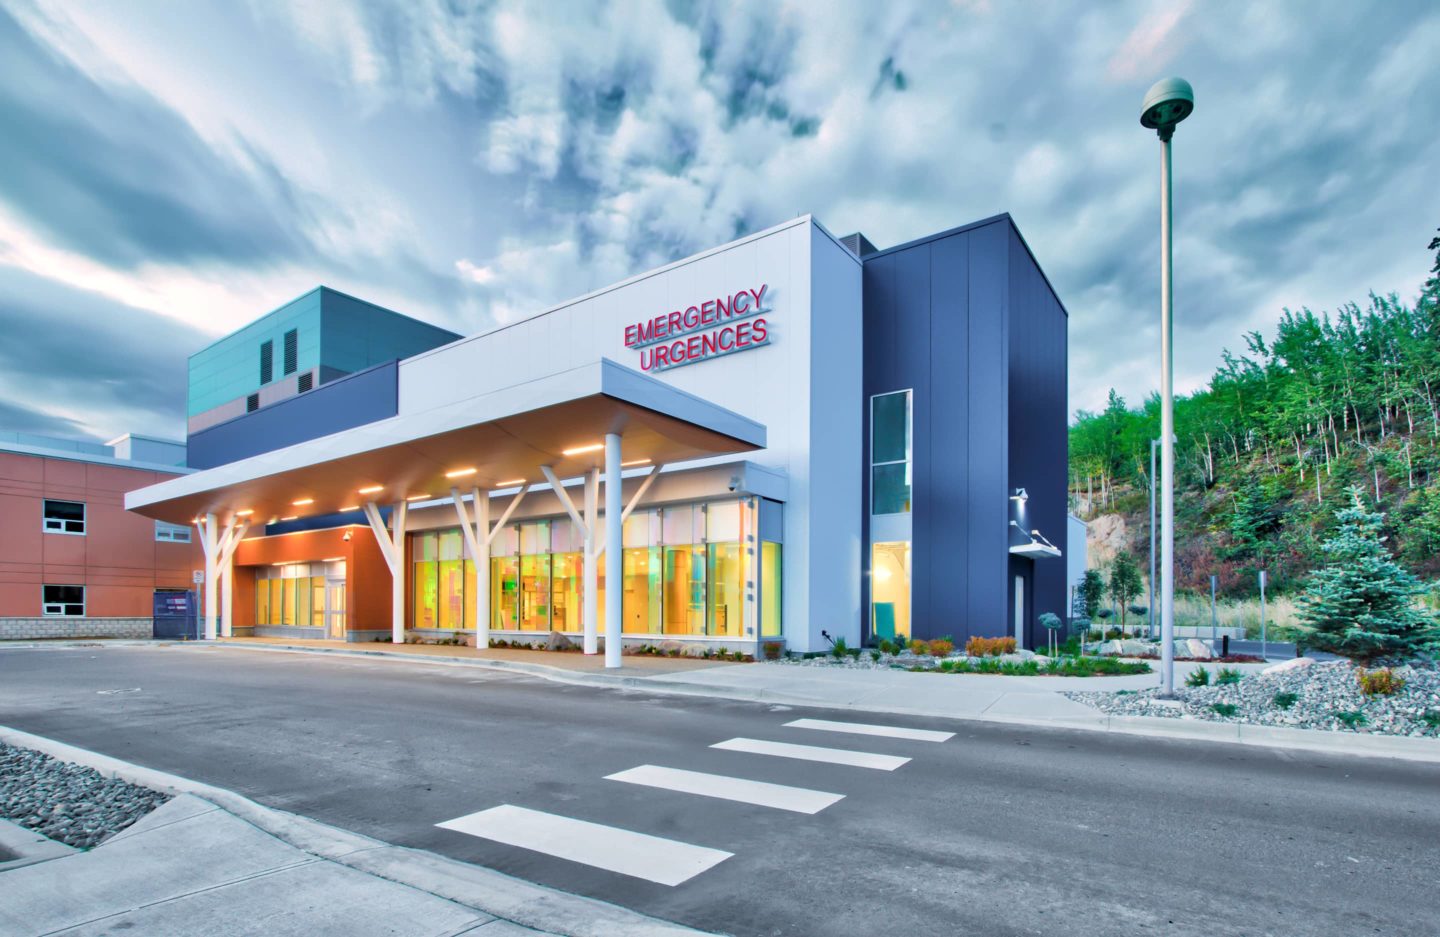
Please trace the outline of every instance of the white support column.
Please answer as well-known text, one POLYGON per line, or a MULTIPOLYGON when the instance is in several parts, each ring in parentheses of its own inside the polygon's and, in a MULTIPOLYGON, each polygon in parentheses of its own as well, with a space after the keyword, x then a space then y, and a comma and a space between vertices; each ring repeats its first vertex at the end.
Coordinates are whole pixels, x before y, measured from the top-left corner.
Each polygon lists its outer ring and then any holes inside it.
POLYGON ((621 586, 623 552, 622 543, 623 506, 621 435, 609 432, 605 437, 605 543, 609 558, 608 563, 611 573, 607 575, 605 668, 609 669, 622 667, 622 608, 623 590, 621 586))
POLYGON ((218 565, 217 561, 219 552, 218 533, 216 529, 217 519, 215 513, 207 513, 204 517, 202 548, 206 560, 205 579, 205 619, 204 632, 206 640, 215 640, 217 636, 217 594, 218 565))
POLYGON ((586 655, 598 653, 598 568, 599 556, 596 544, 596 520, 598 496, 598 469, 592 469, 585 475, 584 490, 584 508, 585 514, 582 532, 584 537, 582 590, 583 650, 586 655))
POLYGON ((219 554, 216 562, 218 575, 222 578, 220 632, 223 637, 233 637, 233 618, 234 568, 233 557, 248 525, 244 520, 238 522, 233 518, 218 541, 219 554))
POLYGON ((405 570, 404 553, 407 504, 401 500, 392 507, 390 531, 386 529, 375 502, 367 502, 364 506, 364 511, 392 575, 392 643, 403 644, 405 637, 404 614, 405 570))
POLYGON ((488 513, 489 500, 488 493, 477 488, 472 489, 472 499, 475 509, 473 525, 458 488, 451 488, 451 496, 459 518, 465 542, 476 568, 477 595, 470 596, 471 613, 476 624, 476 649, 488 648, 489 638, 489 550, 491 535, 488 513))

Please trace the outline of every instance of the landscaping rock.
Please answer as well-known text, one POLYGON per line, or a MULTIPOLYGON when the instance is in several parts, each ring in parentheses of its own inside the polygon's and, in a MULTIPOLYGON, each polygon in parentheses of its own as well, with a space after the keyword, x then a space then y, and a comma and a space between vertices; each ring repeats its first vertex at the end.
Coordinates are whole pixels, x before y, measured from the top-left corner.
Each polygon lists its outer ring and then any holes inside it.
POLYGON ((1291 659, 1269 666, 1260 672, 1265 675, 1282 673, 1307 667, 1316 663, 1315 659, 1308 657, 1300 657, 1291 659))
POLYGON ((93 769, 57 760, 39 752, 0 743, 0 816, 48 837, 78 848, 89 848, 128 826, 169 799, 168 795, 102 775, 93 769))
POLYGON ((1440 737, 1440 669, 1433 665, 1408 665, 1394 668, 1394 675, 1404 681, 1404 686, 1392 695, 1365 695, 1361 690, 1356 667, 1347 661, 1313 662, 1306 663, 1286 662, 1291 666, 1245 676, 1236 684, 1177 689, 1183 703, 1178 708, 1156 699, 1159 687, 1126 694, 1102 691, 1080 691, 1064 694, 1072 699, 1089 704, 1109 714, 1155 716, 1388 735, 1440 737), (1237 707, 1233 716, 1223 716, 1213 709, 1219 703, 1237 707), (1276 701, 1277 695, 1295 698, 1287 708, 1276 701))
POLYGON ((1214 656, 1210 647, 1199 639, 1191 638, 1181 642, 1177 642, 1177 648, 1183 648, 1182 656, 1208 660, 1214 656))
POLYGON ((1146 656, 1154 652, 1154 647, 1147 642, 1136 640, 1125 640, 1118 643, 1121 645, 1121 655, 1131 657, 1146 656))
POLYGON ((667 655, 684 653, 686 646, 681 642, 674 640, 664 640, 659 645, 659 649, 667 655))
POLYGON ((551 631, 547 641, 547 650, 554 651, 571 650, 578 646, 569 638, 558 631, 551 631))

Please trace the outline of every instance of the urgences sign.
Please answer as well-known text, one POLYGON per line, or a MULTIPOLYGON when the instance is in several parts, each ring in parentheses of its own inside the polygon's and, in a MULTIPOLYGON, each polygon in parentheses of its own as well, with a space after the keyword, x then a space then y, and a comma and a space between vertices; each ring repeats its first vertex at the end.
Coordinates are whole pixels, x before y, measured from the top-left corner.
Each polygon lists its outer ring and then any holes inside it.
POLYGON ((743 289, 732 294, 687 307, 684 311, 674 311, 625 327, 625 345, 640 350, 642 371, 660 371, 770 344, 769 325, 765 316, 771 311, 765 307, 767 284, 761 284, 758 289, 743 289))

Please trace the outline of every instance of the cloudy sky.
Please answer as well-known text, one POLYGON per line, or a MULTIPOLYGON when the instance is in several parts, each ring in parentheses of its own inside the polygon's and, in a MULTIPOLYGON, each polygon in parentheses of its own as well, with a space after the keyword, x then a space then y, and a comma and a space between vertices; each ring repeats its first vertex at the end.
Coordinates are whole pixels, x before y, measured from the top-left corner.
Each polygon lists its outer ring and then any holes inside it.
POLYGON ((1429 263, 1424 247, 1440 221, 1440 7, 1433 0, 1335 3, 1177 2, 767 2, 467 3, 463 0, 56 3, 0 0, 0 336, 0 429, 104 437, 127 431, 180 435, 187 354, 321 282, 463 332, 473 332, 808 211, 838 235, 860 230, 881 248, 1006 210, 1013 215, 1071 312, 1071 408, 1096 408, 1112 385, 1135 401, 1156 386, 1159 144, 1137 124, 1141 95, 1156 78, 1181 73, 1197 87, 1197 113, 1177 133, 1177 381, 1194 389, 1245 329, 1267 329, 1284 306, 1325 309, 1375 290, 1413 298, 1429 263))

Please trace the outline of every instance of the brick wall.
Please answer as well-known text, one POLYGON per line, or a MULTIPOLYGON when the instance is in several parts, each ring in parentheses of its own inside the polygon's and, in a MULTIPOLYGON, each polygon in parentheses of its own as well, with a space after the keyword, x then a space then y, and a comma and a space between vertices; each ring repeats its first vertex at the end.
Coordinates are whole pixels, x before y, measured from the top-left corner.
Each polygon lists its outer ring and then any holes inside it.
POLYGON ((36 617, 32 618, 0 618, 0 640, 52 639, 61 638, 116 638, 147 639, 153 636, 153 618, 76 618, 36 617))

